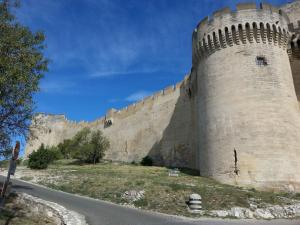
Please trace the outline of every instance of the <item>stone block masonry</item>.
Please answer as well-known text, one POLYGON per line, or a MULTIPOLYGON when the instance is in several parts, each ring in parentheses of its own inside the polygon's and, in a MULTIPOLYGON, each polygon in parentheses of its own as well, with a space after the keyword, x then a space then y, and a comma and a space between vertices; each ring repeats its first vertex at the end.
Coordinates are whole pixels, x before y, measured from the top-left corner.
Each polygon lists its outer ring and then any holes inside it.
POLYGON ((268 190, 300 191, 300 124, 299 98, 300 94, 300 1, 298 0, 278 8, 268 4, 262 4, 258 7, 254 4, 237 4, 235 12, 228 8, 219 10, 199 23, 192 35, 192 72, 180 82, 121 110, 110 109, 106 116, 90 123, 84 122, 76 123, 69 121, 62 115, 48 115, 40 114, 36 116, 31 129, 35 135, 28 142, 26 148, 26 156, 42 144, 54 146, 71 137, 85 126, 95 130, 100 129, 110 140, 111 146, 105 157, 113 161, 137 162, 147 155, 153 158, 155 165, 199 169, 200 175, 214 178, 220 182, 268 190))
POLYGON ((68 120, 62 115, 52 115, 38 114, 33 121, 31 130, 33 134, 32 138, 28 142, 26 148, 26 157, 43 143, 47 146, 55 146, 67 139, 71 138, 80 130, 85 127, 95 130, 99 129, 103 131, 104 135, 109 138, 111 146, 106 154, 105 158, 113 161, 140 162, 142 158, 148 155, 152 157, 156 165, 163 165, 181 167, 187 167, 197 169, 196 147, 194 145, 193 140, 194 133, 191 129, 197 122, 193 120, 192 109, 194 99, 189 94, 190 87, 189 75, 187 75, 184 81, 179 83, 175 86, 171 86, 141 101, 131 105, 121 110, 112 109, 107 112, 106 116, 90 123, 83 122, 77 123, 68 120), (107 120, 112 122, 108 127, 106 124, 107 120))

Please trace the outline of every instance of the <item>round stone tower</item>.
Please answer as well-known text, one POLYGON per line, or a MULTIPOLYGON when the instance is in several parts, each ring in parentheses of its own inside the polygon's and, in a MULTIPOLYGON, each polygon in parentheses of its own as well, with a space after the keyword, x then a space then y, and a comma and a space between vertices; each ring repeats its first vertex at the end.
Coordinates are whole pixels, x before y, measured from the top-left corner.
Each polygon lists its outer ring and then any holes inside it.
POLYGON ((236 12, 226 8, 214 13, 211 18, 206 18, 198 25, 193 34, 193 72, 197 81, 198 113, 198 129, 200 168, 200 175, 211 177, 221 182, 264 189, 300 191, 300 116, 287 49, 291 35, 288 28, 289 19, 284 12, 267 4, 263 4, 258 8, 253 4, 238 4, 236 12))

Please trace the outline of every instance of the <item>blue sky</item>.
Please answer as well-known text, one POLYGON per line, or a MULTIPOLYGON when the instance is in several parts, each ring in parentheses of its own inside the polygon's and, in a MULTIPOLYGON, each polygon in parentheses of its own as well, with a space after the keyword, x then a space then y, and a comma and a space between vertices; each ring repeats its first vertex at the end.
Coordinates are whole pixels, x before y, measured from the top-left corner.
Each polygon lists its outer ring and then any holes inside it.
MULTIPOLYGON (((227 6, 233 8, 236 3, 242 1, 228 0, 22 0, 21 8, 17 10, 17 16, 20 22, 28 26, 33 30, 42 30, 46 35, 46 55, 50 60, 49 71, 41 83, 41 90, 35 97, 37 106, 35 111, 58 114, 65 114, 69 119, 78 121, 82 120, 91 121, 100 117, 110 108, 121 108, 181 80, 191 69, 191 36, 193 30, 201 19, 218 9, 227 6)), ((288 0, 274 0, 269 2, 276 5, 286 3, 288 0)))

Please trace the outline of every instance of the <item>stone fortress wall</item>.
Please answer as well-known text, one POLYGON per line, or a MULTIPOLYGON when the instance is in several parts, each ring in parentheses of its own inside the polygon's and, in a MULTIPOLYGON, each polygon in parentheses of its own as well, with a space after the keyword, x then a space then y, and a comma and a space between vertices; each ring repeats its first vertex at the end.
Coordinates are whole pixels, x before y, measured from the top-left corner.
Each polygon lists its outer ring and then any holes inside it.
POLYGON ((39 114, 32 123, 32 130, 38 138, 31 138, 26 145, 26 157, 42 143, 49 146, 54 146, 71 137, 82 128, 101 129, 111 142, 111 146, 106 155, 106 159, 129 162, 140 161, 146 154, 152 157, 156 165, 193 168, 199 170, 201 175, 211 177, 222 182, 265 189, 300 191, 300 154, 300 114, 298 101, 300 94, 299 53, 300 1, 296 0, 292 3, 285 5, 280 9, 267 4, 261 4, 259 8, 254 4, 239 4, 235 11, 225 8, 202 20, 193 33, 193 64, 191 72, 183 81, 122 110, 110 110, 105 117, 90 123, 75 123, 67 120, 64 116, 39 114), (34 128, 36 124, 40 125, 38 129, 34 128))
POLYGON ((123 109, 119 110, 112 109, 107 112, 106 116, 90 123, 84 122, 77 123, 66 119, 64 115, 52 115, 38 114, 33 121, 32 128, 33 135, 26 145, 25 157, 38 148, 43 142, 46 146, 56 146, 65 139, 71 138, 80 130, 85 127, 95 130, 100 129, 110 141, 110 148, 106 153, 105 159, 117 161, 134 162, 138 162, 147 155, 151 156, 154 160, 156 165, 163 165, 181 167, 197 168, 196 148, 194 146, 194 133, 192 127, 196 125, 192 109, 196 109, 192 102, 194 102, 189 89, 191 76, 187 75, 184 80, 159 92, 123 109), (113 124, 109 126, 106 125, 109 120, 113 124))

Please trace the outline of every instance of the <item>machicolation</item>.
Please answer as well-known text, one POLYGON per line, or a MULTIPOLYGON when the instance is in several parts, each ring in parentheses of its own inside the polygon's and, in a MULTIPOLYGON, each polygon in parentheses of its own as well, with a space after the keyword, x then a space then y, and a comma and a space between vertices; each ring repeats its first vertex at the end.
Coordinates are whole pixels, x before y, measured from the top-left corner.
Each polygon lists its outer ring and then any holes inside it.
POLYGON ((288 23, 288 17, 283 11, 268 4, 261 4, 259 8, 257 8, 256 4, 239 4, 237 7, 237 11, 232 11, 228 8, 223 9, 214 13, 212 17, 207 17, 199 23, 193 34, 193 42, 194 50, 193 55, 195 59, 200 59, 208 56, 216 51, 235 45, 250 44, 255 43, 274 44, 286 50, 289 38, 289 32, 287 27, 288 23), (253 14, 253 10, 256 10, 254 18, 253 14))

